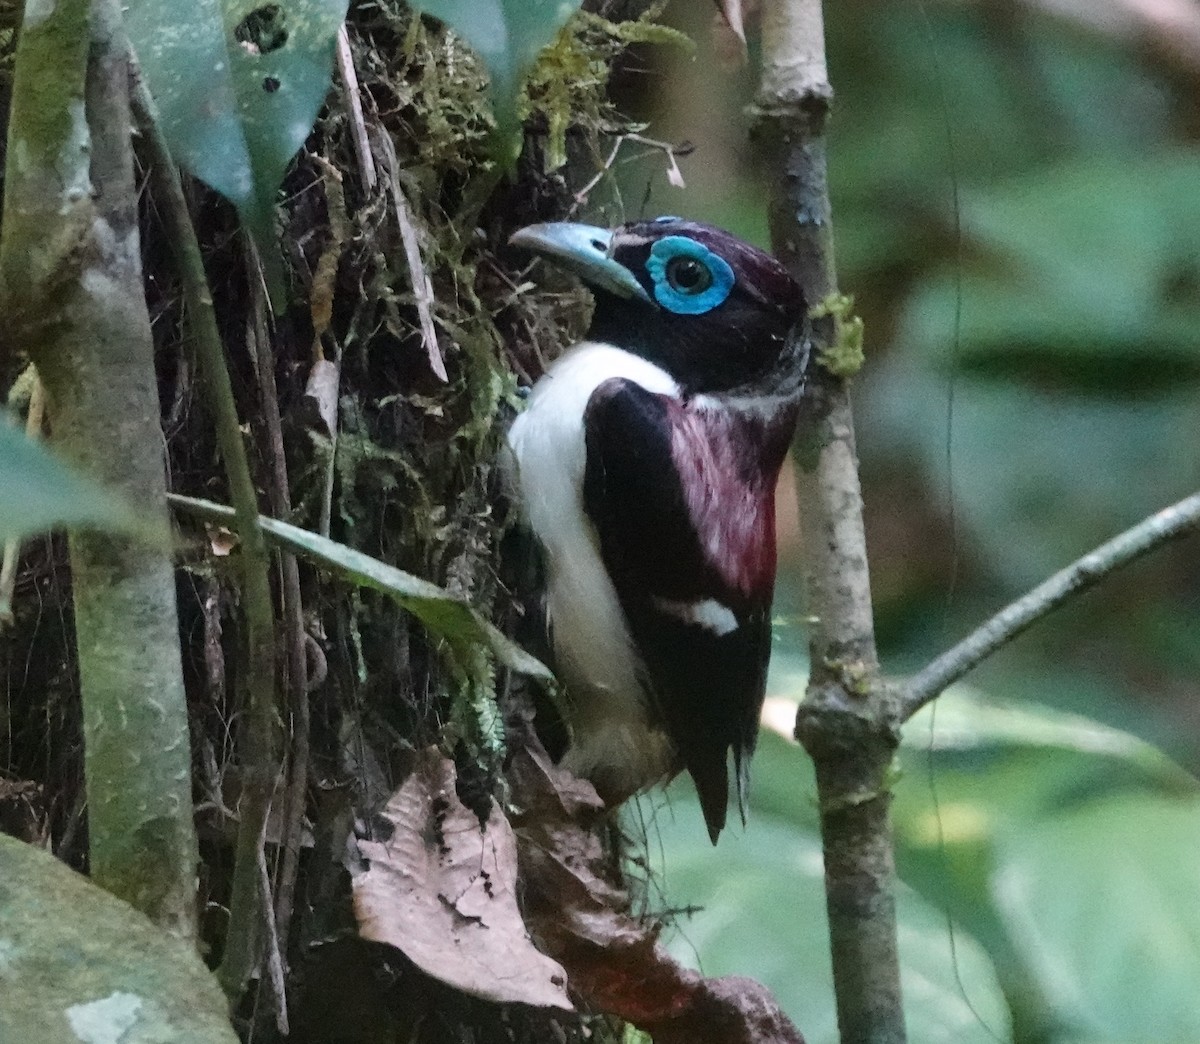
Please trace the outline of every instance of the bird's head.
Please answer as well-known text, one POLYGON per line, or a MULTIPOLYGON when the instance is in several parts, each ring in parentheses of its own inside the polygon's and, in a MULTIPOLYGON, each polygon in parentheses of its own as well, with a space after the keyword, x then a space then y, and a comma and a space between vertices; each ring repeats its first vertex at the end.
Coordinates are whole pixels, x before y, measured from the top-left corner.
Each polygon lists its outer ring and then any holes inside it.
POLYGON ((674 217, 661 217, 653 220, 630 223, 612 230, 566 222, 533 225, 516 232, 509 242, 543 257, 578 275, 595 295, 595 309, 588 338, 614 344, 661 366, 689 393, 722 392, 753 384, 776 370, 792 347, 793 332, 805 315, 806 305, 800 288, 775 258, 715 227, 674 217))

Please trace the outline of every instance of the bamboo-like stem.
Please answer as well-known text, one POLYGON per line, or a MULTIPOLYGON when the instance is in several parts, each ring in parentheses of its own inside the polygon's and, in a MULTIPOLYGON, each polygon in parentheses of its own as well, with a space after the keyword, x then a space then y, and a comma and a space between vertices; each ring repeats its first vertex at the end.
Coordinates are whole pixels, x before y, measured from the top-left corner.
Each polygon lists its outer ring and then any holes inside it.
MULTIPOLYGON (((283 550, 279 553, 280 591, 286 669, 285 689, 292 733, 288 754, 288 778, 283 810, 280 843, 282 854, 276 879, 274 946, 286 968, 308 785, 310 724, 303 607, 298 565, 295 554, 283 550)), ((272 514, 278 519, 290 518, 292 506, 275 372, 275 353, 267 317, 268 307, 261 283, 251 288, 252 312, 247 334, 255 357, 264 426, 267 434, 268 494, 272 514)), ((257 279, 256 265, 248 265, 252 285, 257 279)))
POLYGON ((269 556, 259 522, 257 497, 243 443, 233 392, 199 245, 189 213, 179 173, 153 115, 153 105, 144 84, 139 84, 135 95, 141 128, 151 152, 153 182, 180 273, 189 323, 195 340, 201 382, 214 417, 217 439, 235 511, 235 528, 239 539, 242 594, 246 627, 247 671, 242 691, 245 713, 240 730, 241 778, 238 833, 225 952, 217 975, 228 996, 236 1000, 258 963, 263 919, 274 915, 269 904, 263 904, 258 861, 279 773, 281 720, 276 703, 274 617, 269 578, 269 556))
MULTIPOLYGON (((150 326, 143 292, 130 138, 127 53, 117 0, 64 0, 49 4, 30 1, 18 44, 9 134, 0 261, 5 335, 28 350, 46 389, 54 446, 82 470, 114 490, 167 531, 163 442, 150 326)), ((189 940, 195 936, 196 844, 192 818, 189 732, 180 653, 173 567, 166 542, 157 547, 99 534, 72 534, 69 540, 82 707, 91 875, 97 883, 143 911, 170 933, 189 940)))
MULTIPOLYGON (((814 761, 820 803, 831 948, 840 1034, 844 1043, 899 1044, 905 1040, 897 947, 888 771, 898 739, 893 696, 879 680, 852 413, 846 379, 814 365, 809 406, 796 443, 797 481, 809 591, 811 672, 808 691, 797 715, 796 734, 814 761)), ((827 188, 824 127, 832 94, 827 75, 821 0, 768 0, 764 7, 762 84, 754 112, 754 133, 769 155, 772 184, 770 223, 774 249, 800 283, 811 306, 828 302, 836 292, 831 214, 827 188)), ((826 307, 822 318, 813 318, 812 341, 816 360, 836 342, 839 326, 826 307)))
POLYGON ((1194 494, 1145 519, 1103 544, 1052 576, 997 613, 960 642, 936 658, 908 681, 899 697, 900 720, 906 720, 990 655, 1010 642, 1043 617, 1069 600, 1098 583, 1113 572, 1200 526, 1200 494, 1194 494))

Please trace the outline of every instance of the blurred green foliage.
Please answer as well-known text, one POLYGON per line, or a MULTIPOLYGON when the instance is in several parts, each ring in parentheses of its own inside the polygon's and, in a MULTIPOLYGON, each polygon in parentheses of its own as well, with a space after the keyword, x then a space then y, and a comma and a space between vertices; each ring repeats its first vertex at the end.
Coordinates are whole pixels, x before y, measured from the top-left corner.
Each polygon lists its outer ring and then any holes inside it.
POLYGON ((42 444, 27 437, 9 425, 7 415, 0 409, 0 541, 21 539, 52 528, 65 527, 126 533, 151 540, 164 536, 140 518, 129 505, 65 464, 42 444))
MULTIPOLYGON (((1153 747, 1128 733, 1034 704, 998 701, 960 686, 907 725, 898 761, 894 818, 901 885, 897 899, 907 1025, 913 1041, 1113 1042, 1188 1042, 1200 1039, 1195 983, 1200 982, 1200 892, 1200 783, 1153 747)), ((675 956, 709 974, 749 974, 770 986, 812 1044, 834 1044, 837 1039, 825 912, 815 783, 809 762, 795 744, 765 729, 756 756, 748 827, 731 826, 714 850, 704 836, 700 809, 687 780, 676 782, 665 801, 641 812, 657 908, 673 910, 675 956)), ((772 691, 786 689, 804 673, 799 658, 783 655, 773 671, 772 691)), ((778 707, 785 729, 793 709, 778 707)))
MULTIPOLYGON (((1200 71, 1138 31, 1123 35, 1006 0, 843 0, 826 4, 830 72, 836 93, 829 152, 840 280, 866 321, 866 365, 855 386, 871 561, 884 666, 898 675, 917 666, 1011 598, 1121 529, 1200 486, 1195 434, 1200 383, 1200 71)), ((1136 565, 1038 626, 945 699, 906 729, 895 807, 910 1039, 1153 1042, 1200 1040, 1200 795, 1193 773, 1200 764, 1200 541, 1193 536, 1136 565), (956 923, 953 958, 945 919, 931 929, 942 944, 941 962, 920 971, 911 942, 932 907, 956 923)), ((710 971, 759 975, 775 989, 812 1043, 834 1039, 812 776, 800 751, 765 733, 754 772, 751 825, 709 851, 685 786, 651 820, 649 864, 664 868, 662 905, 703 909, 679 920, 678 950, 710 971)), ((620 172, 626 214, 685 213, 766 244, 762 177, 746 147, 744 108, 755 88, 755 68, 718 70, 702 5, 673 5, 674 17, 700 41, 697 61, 666 53, 626 77, 627 103, 657 137, 696 144, 695 156, 680 162, 688 189, 671 189, 654 158, 620 172)), ((771 691, 797 699, 804 689, 803 628, 779 627, 771 691)), ((785 545, 777 611, 803 614, 799 565, 785 545)), ((594 199, 603 216, 621 212, 594 199)))

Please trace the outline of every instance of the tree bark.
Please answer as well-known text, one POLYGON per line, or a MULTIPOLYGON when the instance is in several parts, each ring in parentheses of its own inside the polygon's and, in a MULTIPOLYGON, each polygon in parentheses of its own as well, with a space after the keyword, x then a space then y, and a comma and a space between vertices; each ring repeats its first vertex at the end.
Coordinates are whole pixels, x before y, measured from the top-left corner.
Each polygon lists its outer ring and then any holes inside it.
POLYGON ((831 213, 827 187, 824 129, 832 95, 826 71, 821 0, 771 0, 764 7, 762 84, 754 115, 754 133, 768 151, 771 173, 770 223, 773 247, 804 289, 813 317, 809 411, 796 442, 797 475, 809 593, 811 671, 808 691, 797 716, 796 734, 815 763, 825 855, 825 880, 839 1026, 843 1043, 897 1044, 905 1040, 897 950, 888 770, 899 738, 892 696, 879 678, 847 367, 823 367, 840 348, 844 329, 838 308, 831 213))
POLYGON ((6 176, 0 271, 8 335, 33 358, 47 390, 54 444, 74 464, 124 496, 144 516, 160 523, 164 539, 157 547, 93 533, 70 535, 75 627, 82 690, 91 875, 96 882, 138 908, 175 936, 194 937, 197 851, 192 819, 190 747, 165 499, 164 450, 149 321, 143 295, 130 140, 127 60, 116 0, 63 0, 28 4, 17 55, 6 176))

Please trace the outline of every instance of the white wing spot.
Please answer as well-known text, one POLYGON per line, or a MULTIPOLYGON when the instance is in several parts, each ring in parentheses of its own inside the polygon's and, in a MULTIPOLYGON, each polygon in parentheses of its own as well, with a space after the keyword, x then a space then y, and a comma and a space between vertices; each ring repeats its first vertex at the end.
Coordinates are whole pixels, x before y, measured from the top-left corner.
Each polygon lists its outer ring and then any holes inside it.
POLYGON ((684 622, 704 628, 719 637, 729 634, 738 629, 739 625, 737 618, 731 609, 713 598, 695 602, 686 602, 655 598, 653 603, 660 611, 684 622))

